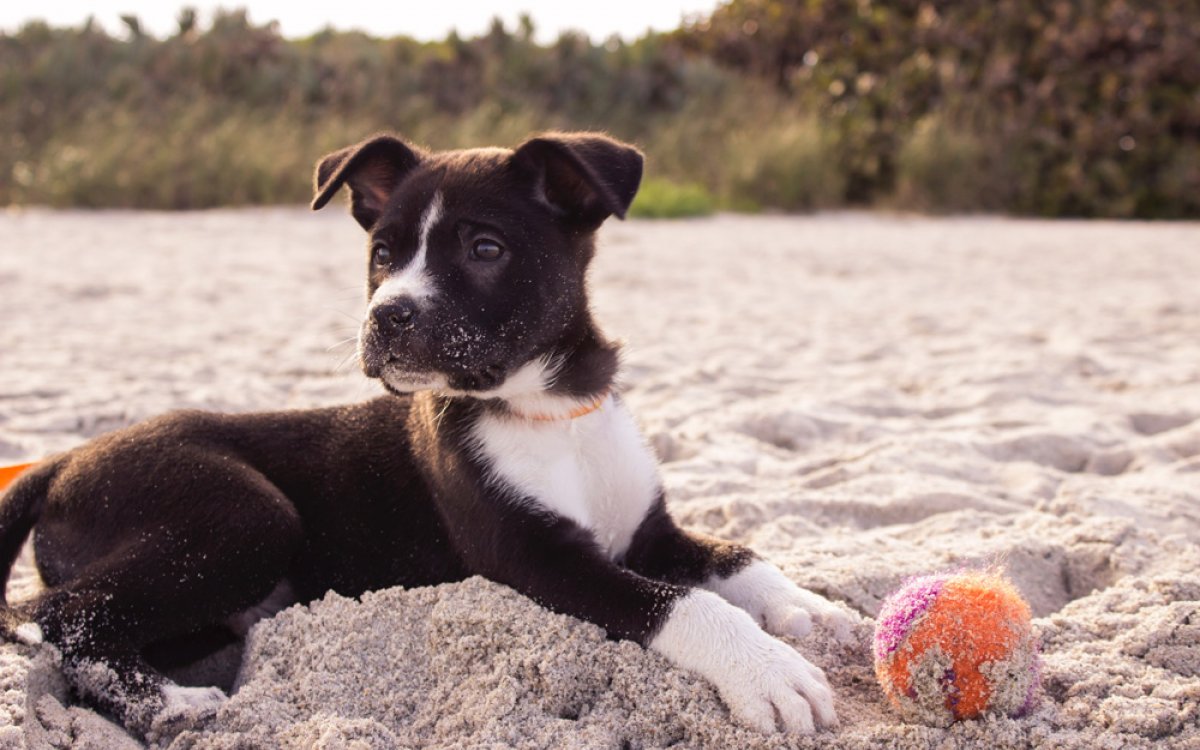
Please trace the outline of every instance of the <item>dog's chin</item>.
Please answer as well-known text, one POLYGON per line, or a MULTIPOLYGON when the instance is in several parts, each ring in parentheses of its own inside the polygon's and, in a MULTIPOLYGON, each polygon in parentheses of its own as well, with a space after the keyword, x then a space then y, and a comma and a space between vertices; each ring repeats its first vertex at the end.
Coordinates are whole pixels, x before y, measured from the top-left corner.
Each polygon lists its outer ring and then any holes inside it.
POLYGON ((483 395, 502 385, 507 378, 508 369, 500 365, 487 365, 472 369, 456 368, 445 370, 423 367, 413 367, 411 363, 390 357, 362 357, 362 371, 369 378, 379 380, 387 390, 400 394, 426 390, 433 390, 452 395, 483 395))
POLYGON ((411 393, 426 390, 445 390, 447 386, 447 380, 445 376, 432 372, 418 372, 402 370, 391 366, 384 366, 377 376, 388 391, 399 394, 411 393))
POLYGON ((537 358, 516 367, 495 363, 469 368, 456 367, 449 369, 415 368, 409 364, 393 358, 382 361, 363 359, 363 371, 368 377, 379 380, 391 393, 402 394, 431 390, 452 396, 464 396, 485 399, 510 397, 543 392, 553 375, 553 369, 546 358, 537 358))

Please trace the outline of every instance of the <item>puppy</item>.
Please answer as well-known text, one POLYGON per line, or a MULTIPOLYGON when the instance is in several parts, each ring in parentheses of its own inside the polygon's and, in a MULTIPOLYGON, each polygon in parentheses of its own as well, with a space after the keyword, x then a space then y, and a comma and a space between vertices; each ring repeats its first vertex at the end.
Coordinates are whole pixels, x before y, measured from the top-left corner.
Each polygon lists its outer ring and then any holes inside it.
POLYGON ((391 393, 365 403, 304 411, 228 415, 182 411, 114 432, 39 464, 10 489, 0 504, 0 562, 6 575, 30 530, 45 590, 30 602, 0 609, 0 627, 9 638, 51 641, 61 652, 63 673, 78 693, 144 736, 186 708, 215 707, 225 696, 219 689, 179 687, 161 674, 161 661, 265 610, 318 598, 331 589, 349 597, 388 586, 426 586, 481 575, 516 589, 547 608, 598 624, 613 638, 632 639, 712 682, 738 721, 764 731, 808 732, 836 724, 833 696, 822 672, 774 635, 803 636, 817 619, 839 632, 850 627, 847 613, 793 583, 745 547, 681 530, 668 514, 654 458, 616 388, 618 348, 600 332, 588 307, 585 278, 598 228, 609 215, 624 216, 641 181, 642 155, 629 146, 596 134, 548 134, 516 147, 427 153, 385 134, 327 156, 316 166, 314 210, 347 186, 352 216, 368 234, 367 311, 358 339, 362 370, 391 393))

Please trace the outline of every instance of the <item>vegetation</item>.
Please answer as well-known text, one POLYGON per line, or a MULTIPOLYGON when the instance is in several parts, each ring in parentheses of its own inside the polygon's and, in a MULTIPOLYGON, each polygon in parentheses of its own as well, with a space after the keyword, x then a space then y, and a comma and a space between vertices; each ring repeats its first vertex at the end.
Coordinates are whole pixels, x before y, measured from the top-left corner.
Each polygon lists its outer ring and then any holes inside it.
POLYGON ((643 218, 671 218, 705 216, 713 213, 715 206, 712 196, 703 186, 696 183, 678 183, 659 178, 649 177, 644 180, 629 212, 631 216, 643 218))
POLYGON ((1200 9, 1192 0, 1088 0, 1051 4, 1030 0, 730 0, 713 14, 671 33, 597 43, 572 33, 540 46, 527 18, 514 30, 495 22, 487 35, 431 43, 326 31, 305 39, 285 40, 273 25, 253 26, 242 12, 221 12, 203 29, 192 11, 181 11, 177 32, 163 40, 146 35, 132 16, 118 39, 90 23, 75 29, 33 24, 0 38, 0 204, 182 208, 305 201, 308 174, 318 155, 380 130, 393 130, 432 148, 516 143, 534 131, 552 129, 601 129, 639 144, 648 153, 648 179, 638 215, 704 214, 713 208, 800 210, 878 204, 933 211, 996 211, 1057 216, 1198 217, 1200 213, 1200 9))

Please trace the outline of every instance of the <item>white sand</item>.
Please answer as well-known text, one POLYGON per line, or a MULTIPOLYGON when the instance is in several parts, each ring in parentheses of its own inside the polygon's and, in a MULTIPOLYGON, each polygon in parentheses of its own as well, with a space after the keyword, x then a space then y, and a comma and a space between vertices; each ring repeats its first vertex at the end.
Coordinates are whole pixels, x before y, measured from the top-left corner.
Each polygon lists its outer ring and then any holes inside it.
MULTIPOLYGON (((673 511, 684 525, 748 543, 801 583, 870 615, 906 575, 1001 560, 1032 604, 1045 652, 1045 689, 1040 707, 1029 719, 961 723, 946 730, 904 724, 885 706, 870 669, 869 622, 851 647, 835 647, 817 634, 795 644, 827 671, 837 692, 842 729, 791 745, 847 748, 1200 747, 1200 226, 958 219, 938 220, 833 215, 813 218, 736 218, 610 225, 592 277, 596 307, 607 330, 626 339, 627 396, 660 455, 673 511)), ((376 392, 351 366, 335 372, 361 309, 362 237, 348 216, 285 209, 184 214, 13 213, 0 218, 0 462, 36 457, 169 408, 263 409, 344 402, 376 392)), ((359 602, 335 596, 286 611, 252 631, 234 698, 214 717, 175 738, 180 748, 607 747, 768 747, 781 740, 737 729, 710 687, 630 643, 606 642, 596 627, 541 610, 507 589, 476 579, 432 589, 378 591, 359 602)), ((0 747, 136 747, 104 718, 70 703, 46 650, 0 646, 0 747)), ((27 564, 15 573, 14 595, 36 585, 27 564)))

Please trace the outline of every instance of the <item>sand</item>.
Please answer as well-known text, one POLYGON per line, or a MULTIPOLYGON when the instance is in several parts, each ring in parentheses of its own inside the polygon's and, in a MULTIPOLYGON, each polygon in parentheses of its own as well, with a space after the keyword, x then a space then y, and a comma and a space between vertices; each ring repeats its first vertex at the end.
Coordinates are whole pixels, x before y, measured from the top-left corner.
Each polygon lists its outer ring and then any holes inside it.
MULTIPOLYGON (((184 721, 155 740, 173 748, 442 748, 457 747, 1200 748, 1200 225, 891 217, 849 214, 801 218, 724 216, 694 221, 614 224, 606 228, 592 278, 595 307, 606 329, 625 340, 625 394, 660 457, 672 510, 684 525, 750 544, 799 583, 852 607, 866 618, 847 645, 818 632, 793 644, 826 670, 837 694, 841 728, 805 739, 760 735, 736 727, 710 686, 629 642, 608 642, 596 627, 545 611, 510 590, 480 579, 428 589, 379 591, 354 601, 333 594, 257 624, 244 649, 197 668, 191 678, 236 682, 236 694, 216 715, 184 721), (1002 563, 1031 605, 1044 653, 1044 691, 1032 716, 934 727, 906 724, 885 704, 869 662, 872 619, 885 596, 909 575, 1002 563)), ((25 212, 0 215, 0 461, 31 459, 169 408, 268 409, 361 399, 377 392, 345 359, 362 309, 363 237, 348 216, 278 209, 181 214, 25 212)), ((49 649, 5 644, 0 647, 0 747, 139 747, 112 723, 69 700, 49 649)), ((26 558, 14 573, 11 596, 27 595, 38 584, 26 558)))

